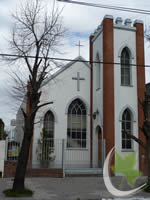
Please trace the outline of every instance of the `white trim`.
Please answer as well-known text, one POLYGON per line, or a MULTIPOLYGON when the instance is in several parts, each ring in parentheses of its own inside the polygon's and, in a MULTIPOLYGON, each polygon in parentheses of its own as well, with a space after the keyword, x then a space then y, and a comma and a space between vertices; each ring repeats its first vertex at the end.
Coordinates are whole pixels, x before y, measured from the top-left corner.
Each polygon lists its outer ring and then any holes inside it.
POLYGON ((103 128, 103 124, 102 115, 101 111, 97 108, 98 109, 93 110, 93 114, 96 110, 100 113, 96 116, 96 120, 94 120, 94 124, 93 127, 95 130, 98 125, 102 128, 103 128))
POLYGON ((133 108, 129 105, 128 104, 124 106, 121 110, 119 114, 119 121, 122 121, 122 117, 123 113, 126 109, 129 109, 131 111, 132 117, 133 122, 136 122, 136 117, 137 119, 135 111, 134 112, 133 108))
POLYGON ((134 22, 134 26, 136 24, 143 24, 145 23, 141 20, 135 20, 134 22))
POLYGON ((57 71, 43 82, 41 86, 42 87, 47 84, 47 83, 55 78, 64 71, 73 65, 78 62, 83 61, 82 63, 87 67, 88 67, 89 70, 90 68, 90 64, 89 66, 88 61, 85 60, 82 56, 78 56, 78 57, 71 61, 67 64, 57 71))
POLYGON ((101 69, 102 67, 100 61, 101 63, 101 59, 98 52, 96 54, 96 59, 95 57, 96 62, 100 62, 99 63, 95 63, 96 65, 95 64, 96 70, 95 83, 96 87, 96 91, 100 89, 101 89, 101 84, 102 86, 101 81, 101 69))
POLYGON ((90 113, 90 107, 86 100, 81 97, 81 96, 78 95, 70 99, 66 106, 65 110, 65 114, 68 114, 68 109, 70 105, 72 102, 73 101, 76 99, 80 99, 85 105, 87 113, 88 116, 90 113))
POLYGON ((111 15, 106 15, 105 14, 104 19, 113 19, 113 16, 111 15))
POLYGON ((126 85, 121 83, 121 70, 120 73, 120 82, 121 84, 119 85, 124 86, 133 86, 132 77, 133 72, 132 71, 132 63, 134 58, 132 49, 129 47, 127 46, 129 45, 124 45, 126 46, 121 46, 121 48, 119 50, 119 54, 118 55, 120 58, 120 64, 122 67, 121 59, 121 55, 124 48, 127 48, 129 52, 129 54, 130 58, 129 56, 130 61, 129 59, 130 63, 130 84, 126 84, 126 85))
POLYGON ((124 48, 128 48, 130 55, 131 60, 132 59, 136 58, 135 57, 134 53, 131 47, 127 44, 123 44, 120 48, 118 53, 118 57, 121 57, 121 54, 124 48))
POLYGON ((94 131, 96 135, 98 131, 97 130, 97 129, 99 126, 101 130, 102 140, 104 139, 103 128, 99 123, 98 123, 94 129, 96 129, 94 131))
MULTIPOLYGON (((67 110, 67 114, 66 112, 67 116, 67 130, 68 128, 68 109, 69 107, 75 99, 78 99, 82 101, 85 107, 86 111, 86 116, 85 114, 86 120, 86 140, 85 138, 86 143, 86 147, 67 147, 67 150, 81 150, 82 152, 82 148, 84 150, 88 150, 89 148, 89 144, 87 143, 88 139, 87 137, 89 133, 88 128, 88 122, 87 124, 88 120, 87 116, 88 118, 87 109, 88 111, 87 106, 84 100, 83 101, 81 97, 76 97, 78 98, 72 98, 74 99, 69 102, 71 103, 68 103, 66 108, 67 110)), ((68 130, 67 132, 67 141, 68 139, 68 130)), ((71 114, 72 116, 72 111, 71 114)), ((72 125, 72 120, 71 123, 72 125)), ((83 115, 82 113, 81 115, 83 115)), ((72 133, 72 130, 71 131, 72 133)), ((82 131, 81 132, 82 134, 82 131)))
POLYGON ((54 123, 57 123, 58 122, 58 118, 56 113, 53 108, 46 108, 43 112, 41 120, 43 121, 44 119, 45 114, 49 111, 53 113, 54 117, 54 123))
POLYGON ((94 34, 93 32, 93 36, 94 36, 92 40, 93 43, 102 32, 103 31, 103 27, 102 25, 101 29, 98 30, 97 33, 94 34))
MULTIPOLYGON (((98 49, 96 55, 95 61, 98 55, 99 59, 99 62, 103 61, 102 60, 102 55, 99 54, 98 49)), ((97 64, 96 62, 95 64, 97 64)), ((100 62, 100 64, 101 64, 101 63, 100 62)))
POLYGON ((133 112, 134 112, 132 108, 128 105, 128 107, 123 110, 122 108, 123 112, 122 113, 120 123, 121 121, 121 144, 120 142, 121 146, 121 152, 133 152, 134 150, 134 144, 132 139, 130 137, 131 143, 131 148, 122 148, 122 139, 123 141, 122 136, 122 125, 123 119, 122 121, 122 116, 125 110, 125 109, 129 109, 129 110, 131 114, 131 119, 132 117, 131 122, 131 134, 134 135, 134 131, 133 127, 134 117, 133 112))
POLYGON ((127 26, 123 24, 114 24, 114 28, 116 29, 120 29, 126 31, 131 31, 136 32, 136 27, 128 26, 127 26))
POLYGON ((115 21, 115 24, 122 25, 123 19, 121 17, 117 17, 115 21))

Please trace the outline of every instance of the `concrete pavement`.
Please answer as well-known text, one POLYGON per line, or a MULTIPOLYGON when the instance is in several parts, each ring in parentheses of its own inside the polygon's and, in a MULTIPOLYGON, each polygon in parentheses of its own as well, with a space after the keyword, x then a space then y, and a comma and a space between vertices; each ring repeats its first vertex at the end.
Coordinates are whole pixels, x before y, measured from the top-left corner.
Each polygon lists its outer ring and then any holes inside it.
MULTIPOLYGON (((150 194, 144 193, 146 192, 141 192, 130 198, 116 198, 111 195, 106 189, 102 177, 69 177, 65 178, 26 178, 26 187, 33 190, 34 194, 32 198, 20 198, 18 199, 27 200, 25 199, 32 200, 109 200, 115 199, 118 200, 126 199, 139 200, 150 199, 150 194)), ((0 200, 10 200, 10 198, 6 198, 3 194, 2 192, 4 189, 11 188, 13 183, 12 179, 8 178, 4 178, 6 179, 0 179, 0 200)), ((114 177, 112 178, 112 182, 117 188, 120 183, 121 179, 118 177, 114 177)), ((143 177, 138 183, 137 181, 137 185, 145 181, 143 177)), ((125 183, 122 189, 129 189, 127 185, 125 183)), ((17 198, 11 198, 11 200, 15 200, 17 198)))

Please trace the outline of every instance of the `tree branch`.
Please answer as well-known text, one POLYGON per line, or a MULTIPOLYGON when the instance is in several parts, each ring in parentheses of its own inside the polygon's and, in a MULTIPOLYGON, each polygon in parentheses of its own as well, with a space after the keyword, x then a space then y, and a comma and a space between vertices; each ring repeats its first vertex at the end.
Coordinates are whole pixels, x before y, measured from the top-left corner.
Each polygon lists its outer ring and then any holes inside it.
POLYGON ((44 103, 36 107, 34 111, 31 113, 34 114, 41 108, 47 105, 52 104, 53 104, 53 101, 45 103, 44 103))
POLYGON ((140 145, 145 149, 147 149, 146 143, 145 145, 143 142, 143 141, 131 134, 125 130, 126 131, 123 131, 126 135, 132 139, 140 145))
POLYGON ((25 119, 27 118, 27 116, 22 107, 21 110, 25 119))
POLYGON ((44 106, 55 103, 52 101, 50 102, 44 103, 38 106, 37 105, 37 109, 39 109, 44 106))
POLYGON ((42 121, 36 121, 38 122, 34 122, 34 125, 40 123, 42 121))

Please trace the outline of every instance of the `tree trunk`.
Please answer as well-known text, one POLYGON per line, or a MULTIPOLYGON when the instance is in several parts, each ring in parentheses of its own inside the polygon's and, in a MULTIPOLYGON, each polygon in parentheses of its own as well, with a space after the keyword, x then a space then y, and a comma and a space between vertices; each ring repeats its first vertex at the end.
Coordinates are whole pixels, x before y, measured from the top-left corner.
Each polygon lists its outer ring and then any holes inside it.
POLYGON ((147 141, 147 147, 148 161, 148 183, 150 186, 150 138, 148 138, 147 141))
POLYGON ((32 120, 28 117, 29 118, 25 120, 25 127, 23 140, 20 153, 18 159, 16 170, 15 177, 13 185, 13 191, 16 192, 23 192, 25 188, 24 184, 25 180, 25 176, 28 162, 28 158, 30 149, 31 140, 33 132, 33 127, 32 120))

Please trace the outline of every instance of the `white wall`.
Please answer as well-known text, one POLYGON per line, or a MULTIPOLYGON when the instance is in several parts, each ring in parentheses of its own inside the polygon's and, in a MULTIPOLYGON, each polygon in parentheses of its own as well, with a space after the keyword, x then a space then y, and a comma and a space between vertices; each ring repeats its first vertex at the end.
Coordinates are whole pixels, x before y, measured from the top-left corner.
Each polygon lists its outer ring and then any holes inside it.
POLYGON ((4 167, 5 153, 5 143, 6 145, 5 140, 1 140, 0 143, 0 172, 2 172, 2 178, 3 176, 4 171, 4 167))
MULTIPOLYGON (((101 70, 99 75, 100 77, 100 89, 97 89, 96 84, 96 68, 97 64, 95 62, 93 65, 93 111, 94 113, 97 109, 99 112, 99 114, 97 115, 95 120, 93 120, 93 161, 94 167, 97 167, 98 161, 98 135, 96 131, 97 126, 99 126, 101 127, 102 135, 103 133, 103 64, 99 64, 101 65, 101 70)), ((93 60, 96 61, 97 54, 99 55, 100 61, 103 61, 103 32, 100 31, 100 34, 96 37, 94 38, 93 43, 93 60)), ((102 136, 103 138, 103 135, 102 136)))
MULTIPOLYGON (((132 73, 131 79, 132 83, 131 86, 121 86, 121 69, 120 65, 114 65, 114 78, 115 98, 115 126, 115 150, 121 154, 122 155, 124 155, 129 152, 123 152, 121 146, 121 121, 119 121, 119 115, 122 109, 127 105, 128 105, 134 110, 136 118, 136 120, 133 124, 133 134, 138 137, 138 116, 137 87, 137 78, 136 67, 132 65, 132 70, 131 75, 132 73)), ((120 63, 120 61, 119 52, 121 48, 126 46, 130 49, 132 53, 133 58, 132 56, 131 62, 132 64, 136 64, 136 32, 132 28, 128 30, 122 29, 114 28, 114 62, 119 63, 120 63)), ((138 147, 137 145, 134 141, 133 148, 134 152, 136 149, 137 153, 137 168, 138 166, 138 147)))
MULTIPOLYGON (((55 117, 54 136, 55 140, 67 139, 67 107, 74 99, 79 97, 86 105, 87 109, 87 138, 89 141, 90 123, 90 118, 89 114, 90 108, 90 70, 85 64, 80 62, 76 62, 71 66, 60 74, 53 80, 52 80, 45 85, 42 89, 41 103, 52 101, 54 102, 53 104, 45 106, 37 113, 35 122, 36 121, 40 121, 40 123, 36 124, 34 130, 34 135, 33 156, 33 160, 34 162, 37 158, 36 151, 36 144, 43 126, 43 119, 45 114, 48 110, 52 111, 55 117), (77 77, 77 72, 80 72, 80 77, 86 78, 84 79, 86 80, 81 80, 80 83, 80 91, 77 91, 77 82, 76 80, 72 80, 72 77, 77 77)), ((84 158, 87 160, 91 159, 90 158, 89 153, 89 147, 87 144, 87 153, 85 150, 85 154, 84 158)), ((67 150, 73 152, 74 159, 77 160, 78 158, 78 151, 76 150, 67 150)), ((58 151, 57 150, 56 157, 56 161, 59 156, 60 156, 58 151)))
MULTIPOLYGON (((135 114, 136 120, 133 124, 133 134, 138 137, 138 124, 137 91, 137 82, 136 67, 132 67, 132 78, 131 76, 132 83, 131 87, 121 86, 121 76, 120 65, 114 65, 114 87, 115 89, 114 93, 115 123, 114 121, 115 129, 115 150, 122 155, 124 155, 129 152, 123 152, 121 148, 121 121, 119 121, 119 115, 122 109, 127 105, 129 105, 133 109, 135 114)), ((123 25, 118 25, 114 24, 114 63, 120 63, 120 59, 119 55, 120 49, 126 46, 132 51, 132 61, 131 59, 132 64, 136 64, 136 31, 135 27, 130 27, 123 25)), ((93 120, 93 155, 94 163, 96 163, 98 157, 97 153, 98 148, 97 144, 98 138, 97 139, 96 128, 98 124, 102 130, 102 137, 103 135, 103 66, 101 65, 102 70, 101 71, 101 89, 96 90, 96 64, 93 64, 93 113, 98 109, 100 113, 96 119, 97 120, 93 120)), ((93 45, 93 60, 96 61, 97 53, 99 56, 101 61, 103 61, 103 27, 97 29, 94 34, 93 45)), ((133 141, 133 150, 137 150, 137 168, 138 166, 138 145, 133 141)), ((109 121, 109 115, 108 118, 109 121)))

